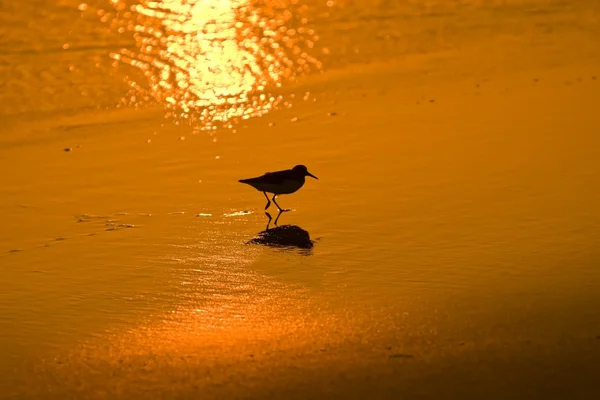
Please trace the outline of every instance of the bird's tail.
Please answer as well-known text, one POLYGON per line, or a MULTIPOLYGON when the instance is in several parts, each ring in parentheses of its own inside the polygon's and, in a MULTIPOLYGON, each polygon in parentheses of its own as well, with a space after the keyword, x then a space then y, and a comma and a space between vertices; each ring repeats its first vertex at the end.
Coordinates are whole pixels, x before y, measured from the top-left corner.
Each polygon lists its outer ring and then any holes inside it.
POLYGON ((240 179, 242 180, 238 180, 238 182, 247 184, 249 183, 251 179, 240 179))

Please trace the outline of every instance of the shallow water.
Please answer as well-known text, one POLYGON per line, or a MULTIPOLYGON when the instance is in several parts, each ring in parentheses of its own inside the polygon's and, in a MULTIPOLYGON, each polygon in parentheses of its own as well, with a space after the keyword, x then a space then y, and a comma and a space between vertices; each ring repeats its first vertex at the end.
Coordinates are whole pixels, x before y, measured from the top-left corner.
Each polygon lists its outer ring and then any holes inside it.
MULTIPOLYGON (((595 109, 599 99, 598 8, 583 1, 442 2, 368 2, 301 3, 290 8, 307 17, 306 29, 313 29, 315 68, 273 78, 272 85, 280 84, 260 102, 260 91, 248 119, 236 119, 226 108, 215 107, 207 117, 192 118, 198 110, 185 111, 190 87, 131 92, 126 82, 144 83, 161 73, 139 74, 143 68, 113 64, 121 48, 139 51, 132 33, 106 22, 98 21, 111 4, 53 3, 3 4, 1 74, 6 77, 2 87, 3 129, 0 138, 0 191, 2 289, 0 293, 1 393, 8 398, 190 398, 194 396, 254 398, 362 397, 477 398, 589 398, 597 395, 594 370, 600 356, 600 307, 597 239, 600 235, 599 116, 595 109), (313 248, 275 247, 253 242, 267 228, 263 195, 236 180, 303 163, 319 178, 277 202, 294 210, 279 217, 278 224, 313 239, 313 248)), ((286 10, 256 5, 257 15, 283 19, 286 10)), ((252 80, 253 72, 241 81, 227 81, 230 94, 252 80)), ((200 83, 216 88, 224 81, 207 79, 200 83)), ((244 16, 242 28, 255 21, 244 16)))

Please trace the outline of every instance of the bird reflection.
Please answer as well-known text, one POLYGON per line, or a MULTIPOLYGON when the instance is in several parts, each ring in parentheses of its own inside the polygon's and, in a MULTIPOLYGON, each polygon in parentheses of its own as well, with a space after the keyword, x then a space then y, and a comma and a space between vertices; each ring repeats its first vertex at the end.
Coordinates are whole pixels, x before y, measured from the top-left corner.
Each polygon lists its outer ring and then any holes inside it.
POLYGON ((309 233, 305 230, 295 225, 286 225, 278 226, 277 224, 280 217, 285 211, 280 211, 275 219, 273 228, 269 227, 273 218, 271 216, 268 212, 264 212, 268 219, 267 225, 264 231, 260 232, 257 237, 247 242, 250 244, 259 244, 268 246, 282 248, 295 248, 308 250, 313 248, 314 243, 310 238, 309 233))
MULTIPOLYGON (((278 222, 279 219, 282 213, 290 211, 291 210, 281 209, 279 207, 279 212, 274 222, 274 226, 277 226, 278 222)), ((269 228, 272 218, 271 214, 269 212, 265 212, 265 214, 268 218, 267 226, 266 226, 265 230, 269 230, 269 228)))

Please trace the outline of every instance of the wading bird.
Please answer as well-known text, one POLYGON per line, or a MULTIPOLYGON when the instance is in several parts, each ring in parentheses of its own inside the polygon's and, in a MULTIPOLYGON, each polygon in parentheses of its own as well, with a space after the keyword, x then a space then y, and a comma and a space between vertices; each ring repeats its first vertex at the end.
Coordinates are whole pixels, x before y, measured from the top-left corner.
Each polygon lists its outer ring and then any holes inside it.
POLYGON ((268 200, 265 210, 270 206, 271 200, 266 193, 273 193, 272 201, 280 211, 290 211, 280 208, 276 201, 276 196, 284 194, 290 194, 295 192, 301 188, 305 182, 305 177, 309 176, 315 179, 319 179, 307 171, 307 167, 303 165, 297 165, 291 169, 273 172, 269 172, 259 177, 239 180, 239 182, 247 184, 262 192, 268 200))

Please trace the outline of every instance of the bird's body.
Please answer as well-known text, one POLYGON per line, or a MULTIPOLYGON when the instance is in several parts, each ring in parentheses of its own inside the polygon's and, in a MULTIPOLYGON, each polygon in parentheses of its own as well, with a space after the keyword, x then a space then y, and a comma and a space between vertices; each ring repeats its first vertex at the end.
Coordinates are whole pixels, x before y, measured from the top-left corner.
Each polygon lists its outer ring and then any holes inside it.
POLYGON ((310 176, 316 179, 319 179, 308 172, 307 168, 302 165, 298 165, 291 169, 273 172, 268 172, 261 176, 253 178, 239 180, 239 182, 247 184, 264 193, 265 197, 267 197, 268 202, 265 208, 266 209, 270 206, 270 200, 266 193, 273 193, 273 201, 280 211, 282 211, 274 199, 277 195, 294 193, 304 185, 306 176, 310 176))
POLYGON ((270 193, 277 195, 282 194, 290 194, 300 189, 305 184, 305 177, 302 175, 298 175, 293 172, 293 170, 283 170, 285 171, 268 172, 259 177, 240 180, 239 182, 248 184, 260 191, 270 193))

